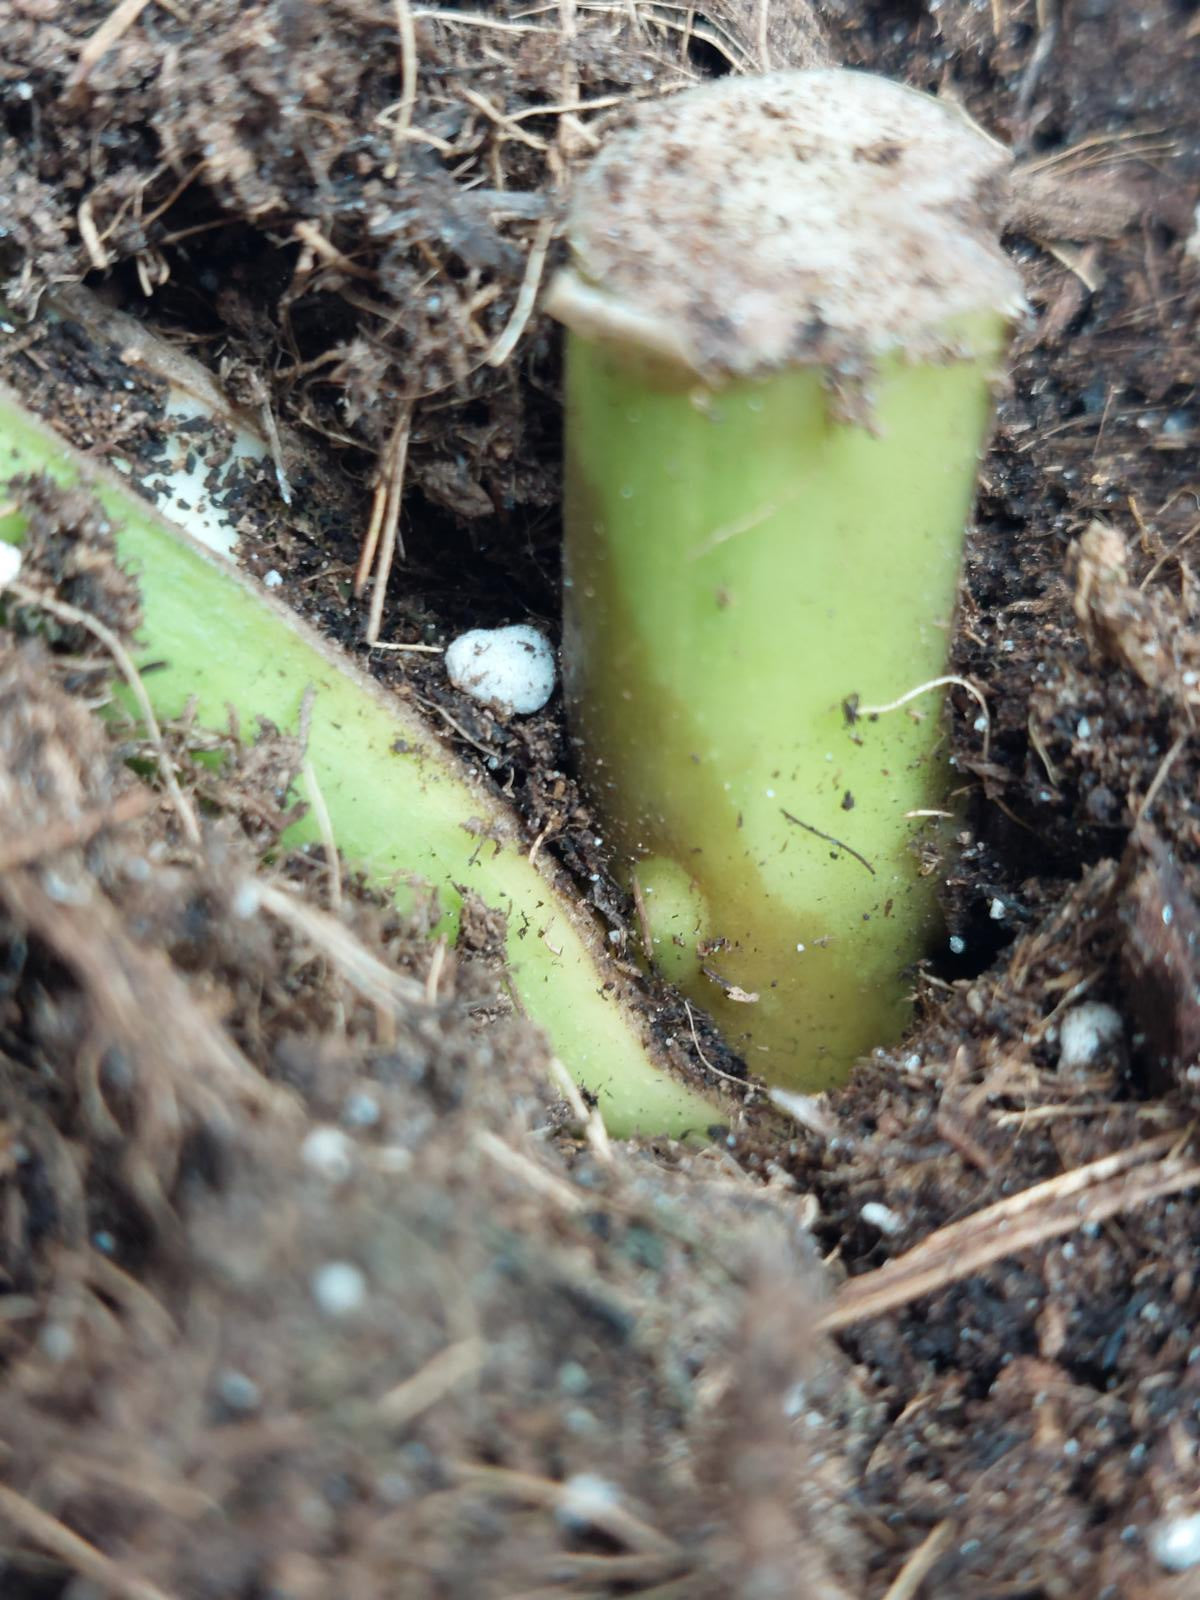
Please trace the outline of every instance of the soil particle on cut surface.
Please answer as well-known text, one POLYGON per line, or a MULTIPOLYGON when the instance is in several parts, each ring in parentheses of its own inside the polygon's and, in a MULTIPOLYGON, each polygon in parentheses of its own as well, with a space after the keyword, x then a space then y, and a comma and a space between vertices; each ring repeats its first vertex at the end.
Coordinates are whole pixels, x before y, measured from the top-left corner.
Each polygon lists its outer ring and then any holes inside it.
MULTIPOLYGON (((505 1003, 493 915, 476 907, 429 996, 431 949, 373 895, 350 893, 353 932, 412 983, 411 998, 379 1016, 315 950, 266 917, 248 889, 286 822, 275 793, 298 759, 294 741, 232 739, 220 777, 192 762, 180 729, 165 736, 208 821, 202 850, 184 846, 170 808, 131 786, 127 728, 85 715, 102 676, 95 646, 16 609, 0 661, 0 1097, 0 1361, 0 1590, 18 1600, 100 1591, 206 1597, 501 1595, 821 1596, 821 1600, 1183 1600, 1200 1443, 1200 1177, 1192 1150, 1197 1061, 1200 746, 1196 743, 1200 266, 1188 249, 1200 187, 1195 8, 1172 0, 786 6, 485 8, 453 13, 364 3, 149 5, 104 36, 108 4, 10 0, 0 72, 0 371, 83 447, 161 460, 163 385, 61 299, 75 279, 148 321, 279 426, 295 500, 283 508, 270 461, 241 484, 248 563, 333 636, 359 650, 365 608, 351 588, 382 456, 409 406, 408 465, 383 640, 442 646, 459 631, 557 616, 557 335, 520 297, 582 160, 642 100, 727 71, 841 60, 953 98, 1016 153, 1008 245, 1029 296, 970 534, 953 668, 981 687, 988 711, 954 690, 953 751, 968 809, 946 900, 954 951, 918 976, 918 1025, 802 1122, 751 1112, 721 1150, 605 1149, 552 1094, 542 1044, 505 1003), (1068 1050, 1072 1017, 1091 1004, 1118 1018, 1082 1061, 1068 1050)), ((513 801, 533 848, 557 855, 625 951, 637 924, 573 774, 559 704, 509 723, 448 687, 436 656, 376 652, 370 663, 513 801)), ((90 503, 22 485, 41 528, 31 576, 128 630, 137 594, 112 565, 90 503)), ((651 987, 651 1025, 669 1049, 739 1072, 699 1015, 651 987)), ((328 882, 317 853, 275 865, 319 905, 328 882)))

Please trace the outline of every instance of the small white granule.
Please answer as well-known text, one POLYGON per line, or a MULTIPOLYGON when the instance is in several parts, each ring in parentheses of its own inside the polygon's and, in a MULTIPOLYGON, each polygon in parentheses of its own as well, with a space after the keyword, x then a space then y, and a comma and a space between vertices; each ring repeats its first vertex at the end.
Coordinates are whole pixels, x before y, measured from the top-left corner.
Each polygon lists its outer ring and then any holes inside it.
POLYGON ((381 1121, 382 1111, 378 1098, 366 1091, 358 1090, 348 1095, 342 1109, 342 1118, 348 1125, 358 1128, 366 1129, 375 1127, 381 1121))
POLYGON ((588 1473, 580 1473, 569 1478, 563 1486, 561 1496, 555 1508, 556 1518, 564 1525, 571 1528, 586 1528, 606 1523, 620 1507, 621 1497, 617 1486, 599 1475, 588 1473))
POLYGON ((265 573, 263 579, 264 586, 268 588, 273 589, 281 587, 283 583, 283 578, 278 570, 272 568, 265 573))
POLYGON ((0 541, 0 589, 4 588, 19 576, 22 563, 22 552, 18 546, 0 541))
POLYGON ((505 714, 529 714, 540 710, 551 697, 555 683, 554 655, 548 640, 533 626, 520 624, 496 629, 474 629, 460 636, 447 647, 444 658, 449 681, 463 692, 505 714))
POLYGON ((1200 1513, 1163 1520, 1152 1527, 1148 1536, 1148 1546, 1153 1557, 1160 1567, 1173 1572, 1183 1572, 1200 1564, 1200 1513))
POLYGON ((1193 227, 1185 246, 1185 254, 1194 260, 1200 261, 1200 204, 1197 204, 1194 214, 1193 227))
POLYGON ((341 1130, 330 1126, 322 1126, 312 1130, 304 1140, 301 1147, 301 1157, 307 1167, 328 1181, 336 1183, 345 1182, 353 1173, 355 1162, 355 1147, 352 1140, 341 1130))
POLYGON ((71 1328, 60 1322, 49 1322, 44 1325, 38 1337, 38 1346, 44 1356, 56 1364, 61 1364, 71 1358, 76 1348, 75 1336, 71 1328))
POLYGON ((890 1208, 879 1202, 867 1202, 861 1207, 860 1214, 862 1221, 886 1236, 892 1237, 903 1231, 905 1225, 903 1218, 890 1208))
POLYGON ((238 886, 231 900, 231 909, 234 916, 240 920, 247 920, 258 913, 261 903, 261 898, 258 885, 251 879, 246 879, 238 886))
POLYGON ((1059 1023, 1060 1054, 1059 1067, 1069 1071, 1091 1067, 1123 1037, 1123 1023, 1121 1015, 1110 1005, 1100 1002, 1086 1002, 1069 1009, 1059 1023))
POLYGON ((340 1318, 349 1316, 361 1310, 367 1299, 367 1283, 364 1275, 356 1265, 342 1261, 333 1261, 324 1264, 313 1273, 310 1282, 311 1293, 321 1311, 330 1316, 340 1318))

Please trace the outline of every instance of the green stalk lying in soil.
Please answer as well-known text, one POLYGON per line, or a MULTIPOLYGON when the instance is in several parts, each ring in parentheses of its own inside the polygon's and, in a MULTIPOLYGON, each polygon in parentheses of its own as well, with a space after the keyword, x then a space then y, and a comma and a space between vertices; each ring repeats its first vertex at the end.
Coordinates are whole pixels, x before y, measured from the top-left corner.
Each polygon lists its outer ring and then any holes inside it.
MULTIPOLYGON (((173 528, 113 475, 87 463, 8 393, 0 389, 0 485, 15 473, 47 473, 59 483, 89 483, 117 528, 118 553, 139 579, 144 616, 138 659, 157 663, 143 681, 159 719, 177 718, 192 702, 197 726, 224 730, 232 710, 246 728, 262 716, 282 729, 297 729, 302 703, 312 694, 306 749, 341 852, 376 884, 393 887, 402 904, 436 888, 446 931, 452 933, 464 888, 507 915, 507 960, 518 1002, 546 1030, 554 1050, 577 1080, 597 1096, 607 1124, 614 1133, 701 1131, 721 1118, 720 1108, 658 1067, 634 1012, 621 1000, 624 979, 605 962, 599 929, 574 905, 568 888, 530 862, 513 819, 401 703, 388 699, 286 610, 267 599, 226 564, 173 528)), ((290 846, 319 838, 312 813, 284 836, 290 846)), ((11 512, 0 521, 0 539, 20 541, 22 520, 11 512)))
POLYGON ((573 261, 551 287, 547 307, 568 326, 564 677, 581 760, 612 837, 624 854, 654 961, 713 1015, 755 1071, 774 1081, 817 1088, 843 1076, 858 1053, 897 1038, 908 1016, 909 975, 936 928, 937 821, 950 787, 938 694, 888 716, 853 721, 846 704, 889 703, 942 676, 977 465, 1020 288, 991 220, 1010 167, 1007 153, 932 98, 864 74, 822 70, 723 80, 658 104, 610 142, 577 186, 569 224, 573 261))

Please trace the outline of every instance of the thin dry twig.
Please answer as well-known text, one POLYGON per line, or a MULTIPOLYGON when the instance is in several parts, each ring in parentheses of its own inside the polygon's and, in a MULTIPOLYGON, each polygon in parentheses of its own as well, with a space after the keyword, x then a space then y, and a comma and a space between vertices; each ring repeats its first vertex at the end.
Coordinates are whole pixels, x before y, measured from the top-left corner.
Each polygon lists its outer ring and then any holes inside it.
POLYGON ((837 1123, 822 1103, 823 1096, 803 1093, 775 1086, 768 1089, 768 1099, 782 1111, 810 1132, 823 1140, 829 1140, 837 1134, 837 1123))
MULTIPOLYGON (((352 591, 355 598, 360 598, 372 573, 376 558, 387 497, 386 469, 381 460, 379 477, 373 492, 369 521, 361 545, 359 558, 355 571, 352 591)), ((378 642, 372 641, 373 646, 378 642)))
POLYGON ((393 143, 396 147, 403 141, 411 124, 417 94, 418 66, 416 31, 409 0, 392 0, 401 52, 401 97, 392 130, 393 143))
POLYGON ((495 1164, 568 1213, 578 1212, 586 1208, 587 1202, 582 1195, 564 1180, 528 1156, 509 1145, 489 1130, 482 1130, 476 1134, 472 1142, 475 1148, 489 1157, 495 1164))
POLYGON ((613 1158, 611 1143, 599 1107, 595 1105, 589 1110, 578 1086, 562 1062, 555 1056, 550 1063, 551 1075, 559 1087, 579 1126, 583 1128, 590 1148, 595 1156, 606 1165, 611 1165, 613 1158))
MULTIPOLYGON (((1166 551, 1158 558, 1138 585, 1138 589, 1143 592, 1149 588, 1163 567, 1172 561, 1179 560, 1179 553, 1200 533, 1200 521, 1179 538, 1171 549, 1166 551)), ((1184 569, 1185 565, 1180 559, 1180 567, 1184 569)))
POLYGON ((116 1600, 172 1600, 171 1596, 157 1586, 126 1571, 96 1547, 68 1528, 61 1522, 9 1487, 0 1485, 0 1516, 22 1535, 54 1556, 69 1570, 87 1579, 116 1600))
POLYGON ((785 808, 780 808, 781 813, 789 823, 834 846, 857 861, 874 877, 875 869, 871 862, 859 851, 841 839, 797 817, 785 808))
POLYGON ((1015 108, 1017 117, 1022 120, 1027 118, 1046 67, 1059 39, 1061 21, 1059 0, 1036 0, 1037 35, 1035 45, 1026 64, 1018 89, 1015 108))
POLYGON ((418 697, 418 702, 426 709, 437 713, 450 728, 469 744, 486 756, 490 757, 496 754, 495 748, 477 739, 459 722, 439 704, 418 697))
POLYGON ((64 87, 69 91, 84 83, 98 63, 136 21, 150 0, 120 0, 120 2, 83 44, 64 87))
POLYGON ((1022 170, 1027 174, 1053 170, 1061 175, 1068 171, 1074 172, 1101 166, 1127 163, 1153 155, 1173 155, 1178 148, 1173 140, 1164 139, 1165 129, 1130 129, 1119 132, 1092 135, 1069 147, 1022 162, 1022 170))
POLYGON ((638 923, 643 950, 646 960, 652 964, 657 972, 659 966, 655 955, 653 934, 644 895, 636 869, 631 875, 630 884, 635 913, 638 923))
POLYGON ((702 1065, 716 1076, 729 1082, 746 1092, 752 1091, 755 1085, 744 1078, 739 1078, 717 1067, 705 1054, 701 1046, 695 1023, 693 1011, 689 1001, 685 999, 684 1006, 694 1047, 702 1065))
POLYGON ((482 1367, 486 1349, 482 1339, 472 1336, 449 1345, 432 1357, 420 1371, 393 1387, 375 1403, 376 1416, 390 1426, 406 1426, 447 1395, 474 1377, 482 1367))
POLYGON ((181 1335, 179 1325, 159 1299, 134 1276, 97 1250, 90 1250, 86 1258, 86 1274, 91 1283, 116 1305, 124 1309, 130 1320, 136 1323, 140 1337, 163 1349, 177 1345, 181 1335))
POLYGON ((914 1600, 924 1580, 954 1539, 954 1526, 948 1519, 934 1526, 924 1540, 911 1551, 882 1600, 914 1600))
POLYGON ((343 923, 328 913, 320 911, 272 884, 253 880, 251 887, 262 908, 277 919, 288 924, 295 933, 321 950, 351 986, 368 1002, 389 1011, 424 1003, 424 988, 419 982, 390 968, 367 949, 343 923))
POLYGON ((891 713, 902 708, 920 695, 942 687, 957 686, 969 693, 980 707, 984 724, 983 733, 983 759, 989 759, 991 727, 989 710, 986 699, 981 689, 969 679, 955 675, 944 675, 918 685, 891 702, 877 705, 863 705, 854 700, 847 702, 852 722, 864 717, 871 718, 891 713))
POLYGON ((539 831, 535 837, 526 857, 530 865, 535 865, 542 846, 551 833, 557 830, 561 823, 561 819, 557 816, 551 816, 539 831))
MULTIPOLYGON (((577 49, 577 17, 576 0, 558 0, 562 61, 562 99, 567 102, 579 98, 579 83, 577 49)), ((564 179, 582 127, 578 119, 567 114, 559 118, 557 133, 561 172, 560 181, 564 179)))
POLYGON ((37 607, 70 624, 83 627, 108 650, 134 698, 145 723, 164 785, 173 803, 185 836, 192 847, 200 847, 201 834, 194 810, 180 788, 152 706, 136 667, 117 635, 93 615, 18 581, 12 581, 7 586, 8 592, 24 603, 37 607))
MULTIPOLYGON (((1126 1108, 1120 1102, 1104 1100, 1084 1104, 1056 1103, 1039 1106, 1025 1107, 1019 1110, 993 1112, 990 1117, 996 1127, 1025 1127, 1067 1118, 1078 1119, 1118 1114, 1126 1108)), ((1149 1122, 1170 1120, 1177 1114, 1167 1105, 1138 1106, 1136 1114, 1139 1120, 1149 1122)))
POLYGON ((583 1126, 588 1121, 588 1111, 580 1089, 562 1062, 555 1056, 550 1063, 550 1072, 579 1125, 583 1126))
POLYGON ((1200 1166, 1175 1154, 1181 1142, 1178 1132, 1168 1132, 1034 1186, 938 1231, 896 1259, 843 1285, 831 1305, 817 1317, 817 1327, 825 1332, 834 1332, 884 1314, 977 1273, 995 1261, 1165 1196, 1200 1184, 1200 1166))
POLYGON ((404 652, 438 654, 444 654, 445 646, 419 643, 375 641, 372 645, 372 649, 383 652, 404 652))
POLYGON ((322 235, 317 227, 311 221, 304 220, 294 223, 292 230, 293 235, 317 257, 339 272, 362 281, 375 282, 378 275, 354 262, 322 235))
POLYGON ((503 131, 504 136, 544 154, 549 148, 545 140, 523 129, 481 92, 465 87, 460 90, 461 98, 481 112, 485 117, 503 131))
POLYGON ((556 224, 555 215, 549 214, 539 223, 526 263, 525 273, 508 323, 495 342, 486 359, 488 366, 501 367, 512 354, 532 315, 540 287, 546 259, 556 224))
POLYGON ((650 93, 628 93, 603 95, 590 100, 575 100, 571 102, 556 102, 540 103, 509 112, 509 120, 516 123, 531 119, 551 116, 576 115, 584 112, 606 110, 639 102, 651 97, 650 93))
POLYGON ((1162 760, 1137 810, 1134 826, 1144 821, 1168 776, 1170 771, 1191 735, 1191 730, 1186 730, 1175 739, 1162 760))
POLYGON ((523 22, 507 21, 500 18, 474 13, 422 8, 412 13, 414 20, 427 20, 451 27, 472 27, 516 34, 556 34, 556 28, 523 22))
MULTIPOLYGON (((383 501, 378 524, 378 555, 366 633, 367 643, 373 645, 378 641, 389 578, 397 549, 403 559, 404 547, 399 534, 399 520, 413 412, 412 403, 404 403, 401 408, 384 460, 382 476, 376 491, 377 499, 382 489, 383 501)), ((371 526, 375 525, 376 513, 373 507, 371 526)))
POLYGON ((340 913, 342 902, 342 883, 340 858, 330 815, 311 759, 306 756, 302 768, 302 773, 321 839, 329 875, 329 899, 331 912, 335 915, 340 913))
MULTIPOLYGON (((719 53, 736 72, 751 72, 755 70, 755 60, 718 20, 708 19, 702 24, 696 21, 697 8, 693 5, 662 0, 652 11, 648 7, 641 15, 647 26, 680 35, 686 45, 693 41, 701 41, 719 53)), ((579 9, 586 12, 611 15, 623 11, 626 0, 579 0, 579 9)))
POLYGON ((7 873, 0 884, 4 901, 18 918, 52 949, 59 960, 74 970, 95 1007, 100 1029, 124 1041, 143 1041, 152 1030, 159 1045, 158 1018, 149 1019, 143 997, 155 992, 161 1013, 174 1018, 174 1034, 188 1053, 187 1094, 223 1113, 238 1101, 267 1113, 289 1115, 294 1102, 288 1091, 270 1083, 256 1070, 221 1026, 192 1000, 182 979, 161 951, 145 951, 131 944, 110 902, 97 892, 81 910, 62 907, 27 872, 7 873))
POLYGON ((0 847, 0 876, 44 858, 86 844, 99 833, 141 817, 155 805, 154 797, 139 787, 119 797, 112 805, 88 811, 76 817, 60 817, 35 830, 13 839, 0 847))
POLYGON ((94 220, 92 205, 94 199, 90 194, 82 201, 77 210, 76 221, 79 234, 93 268, 99 271, 107 270, 111 264, 108 254, 104 247, 94 220))
MULTIPOLYGON (((55 1477, 74 1492, 81 1491, 86 1494, 117 1488, 136 1501, 144 1502, 177 1522, 191 1522, 203 1516, 220 1518, 221 1506, 212 1496, 173 1477, 164 1477, 164 1463, 153 1456, 152 1448, 132 1446, 132 1456, 115 1460, 108 1454, 91 1455, 73 1451, 68 1459, 56 1458, 55 1477)), ((129 1449, 128 1439, 121 1441, 129 1449)))

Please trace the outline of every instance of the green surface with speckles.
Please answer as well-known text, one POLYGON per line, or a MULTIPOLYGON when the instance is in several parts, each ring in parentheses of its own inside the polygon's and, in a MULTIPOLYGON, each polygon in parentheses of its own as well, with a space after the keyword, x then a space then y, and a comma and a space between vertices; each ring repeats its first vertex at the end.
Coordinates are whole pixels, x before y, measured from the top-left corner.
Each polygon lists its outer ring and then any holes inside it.
POLYGON ((567 700, 593 797, 640 884, 662 968, 714 1017, 757 1074, 793 1086, 818 1089, 844 1076, 857 1055, 898 1038, 907 1019, 911 964, 926 952, 937 925, 936 877, 923 875, 920 850, 932 824, 913 813, 943 808, 951 785, 942 750, 941 694, 931 692, 894 714, 848 726, 843 702, 885 703, 944 673, 965 528, 991 408, 991 382, 1008 340, 1005 319, 989 313, 965 322, 953 336, 971 355, 935 364, 883 357, 864 394, 870 424, 837 418, 823 371, 814 365, 708 390, 695 379, 654 369, 636 350, 569 337, 565 658, 567 700))

